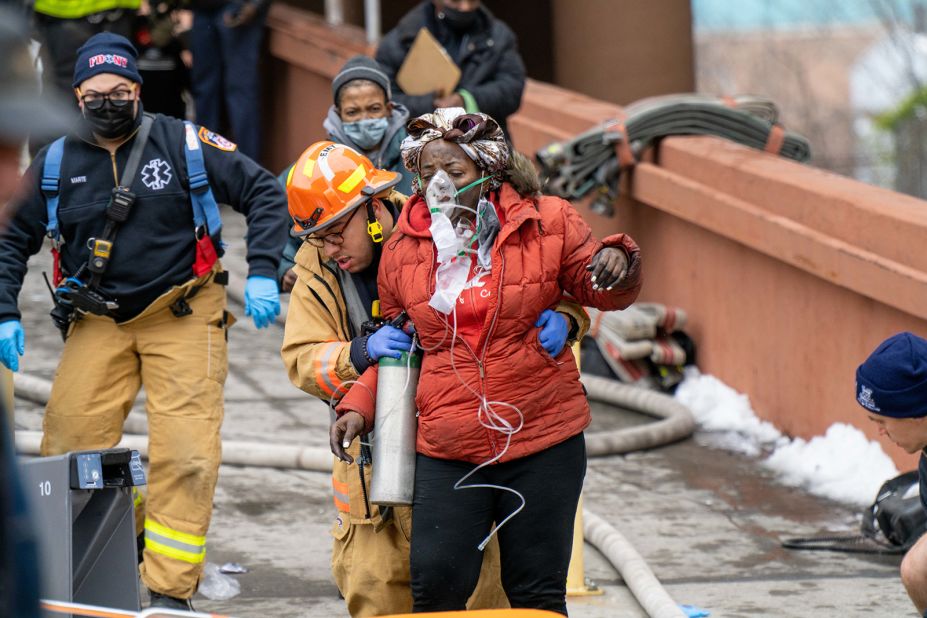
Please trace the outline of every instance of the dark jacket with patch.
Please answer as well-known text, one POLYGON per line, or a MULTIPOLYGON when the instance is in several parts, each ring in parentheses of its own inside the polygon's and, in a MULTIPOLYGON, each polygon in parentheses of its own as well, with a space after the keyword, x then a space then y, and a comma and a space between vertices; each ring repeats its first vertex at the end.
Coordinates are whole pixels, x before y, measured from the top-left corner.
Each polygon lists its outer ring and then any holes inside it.
POLYGON ((480 111, 489 115, 498 122, 508 136, 506 119, 519 108, 526 80, 525 67, 519 54, 515 35, 506 24, 492 15, 485 7, 481 6, 475 25, 464 35, 458 35, 435 17, 434 4, 427 0, 406 14, 395 28, 385 35, 376 52, 376 59, 392 79, 393 99, 405 105, 413 118, 434 111, 432 95, 407 96, 394 80, 421 27, 426 27, 445 48, 461 70, 461 77, 457 89, 468 91, 475 99, 480 111))
MULTIPOLYGON (((195 251, 193 216, 184 151, 185 127, 181 120, 157 114, 130 190, 138 196, 127 221, 118 228, 110 263, 100 283, 100 291, 120 303, 114 317, 121 322, 132 318, 164 292, 193 278, 195 251)), ((274 278, 285 238, 288 217, 286 197, 275 177, 222 138, 204 129, 199 131, 210 186, 218 204, 228 204, 247 217, 249 274, 274 278)), ((105 222, 105 209, 134 143, 134 137, 119 147, 114 156, 86 135, 74 134, 67 137, 62 161, 58 215, 62 241, 61 261, 64 272, 73 275, 88 259, 87 239, 102 234, 105 222)), ((45 197, 39 189, 47 148, 37 154, 24 179, 26 186, 18 211, 0 240, 0 322, 20 317, 16 301, 27 269, 27 259, 41 249, 46 231, 47 214, 45 197)))

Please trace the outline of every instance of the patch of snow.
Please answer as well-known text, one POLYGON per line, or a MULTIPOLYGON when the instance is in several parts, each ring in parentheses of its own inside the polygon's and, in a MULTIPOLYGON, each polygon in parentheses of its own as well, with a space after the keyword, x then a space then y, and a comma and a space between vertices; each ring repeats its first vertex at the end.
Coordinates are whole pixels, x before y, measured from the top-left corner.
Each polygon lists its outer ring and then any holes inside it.
POLYGON ((883 482, 900 474, 893 462, 877 442, 868 440, 859 428, 843 423, 835 423, 828 428, 824 436, 817 436, 808 441, 797 438, 778 448, 768 457, 764 464, 781 475, 781 480, 787 484, 802 487, 815 494, 840 501, 864 506, 871 503, 883 482))
POLYGON ((691 410, 699 426, 703 431, 720 433, 724 448, 750 455, 758 455, 763 448, 775 445, 784 436, 770 423, 759 419, 755 414, 750 404, 749 397, 736 391, 713 376, 699 373, 697 369, 687 367, 685 380, 678 386, 674 397, 691 410))
POLYGON ((784 436, 771 424, 758 418, 752 408, 748 397, 734 390, 713 376, 701 374, 697 369, 688 368, 685 379, 677 389, 675 397, 692 411, 701 431, 711 433, 713 445, 755 457, 770 453, 762 463, 777 474, 783 483, 803 488, 811 493, 855 505, 870 505, 882 483, 898 474, 896 467, 877 442, 868 440, 860 430, 848 424, 835 423, 824 434, 807 441, 800 438, 790 439, 784 436))

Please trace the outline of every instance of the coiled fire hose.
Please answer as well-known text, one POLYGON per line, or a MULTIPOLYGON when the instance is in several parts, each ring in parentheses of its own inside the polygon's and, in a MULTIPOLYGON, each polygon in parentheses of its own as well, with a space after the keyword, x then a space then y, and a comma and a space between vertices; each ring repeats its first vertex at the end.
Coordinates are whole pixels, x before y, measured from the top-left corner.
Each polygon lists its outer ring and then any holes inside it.
MULTIPOLYGON (((632 410, 660 420, 642 426, 586 434, 586 448, 589 456, 615 455, 659 446, 684 439, 694 432, 695 422, 691 412, 672 397, 599 377, 583 374, 582 379, 590 400, 632 410)), ((599 516, 585 509, 583 530, 585 539, 600 551, 619 573, 639 602, 651 618, 673 618, 685 615, 655 577, 646 562, 623 535, 599 516)), ((331 472, 333 457, 328 448, 285 445, 223 439, 222 464, 331 472)), ((40 404, 47 403, 51 388, 50 381, 17 372, 14 376, 15 396, 40 404)), ((22 454, 38 456, 42 434, 37 431, 16 431, 16 449, 22 454)), ((124 434, 119 446, 138 451, 143 457, 147 456, 148 438, 144 435, 124 434)))
POLYGON ((721 97, 693 94, 681 94, 643 99, 624 108, 622 114, 568 140, 549 144, 535 154, 542 168, 541 177, 545 179, 545 191, 574 201, 593 194, 591 208, 600 214, 611 215, 618 190, 621 172, 634 166, 641 153, 664 137, 676 135, 706 135, 715 136, 801 162, 810 159, 810 145, 805 138, 785 130, 777 123, 778 113, 771 100, 753 96, 721 97))

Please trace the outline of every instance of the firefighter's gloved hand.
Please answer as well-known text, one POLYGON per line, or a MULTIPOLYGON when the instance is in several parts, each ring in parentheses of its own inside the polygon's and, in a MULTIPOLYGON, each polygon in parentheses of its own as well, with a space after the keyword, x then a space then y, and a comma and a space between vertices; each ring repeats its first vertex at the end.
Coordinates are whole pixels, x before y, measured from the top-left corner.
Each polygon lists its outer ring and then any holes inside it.
POLYGON ((566 343, 569 332, 569 325, 566 317, 552 310, 544 310, 540 315, 535 325, 541 328, 538 335, 541 346, 547 351, 550 356, 555 357, 559 355, 566 343))
POLYGON ((256 327, 260 329, 269 326, 280 312, 279 292, 277 282, 272 278, 254 275, 247 278, 245 289, 245 315, 252 317, 256 327))
POLYGON ((412 344, 411 337, 403 331, 390 325, 385 325, 372 334, 367 338, 366 347, 367 354, 370 360, 378 361, 383 357, 387 357, 398 359, 401 357, 401 353, 410 351, 412 344))
POLYGON ((9 320, 0 323, 0 361, 9 369, 14 372, 18 371, 19 365, 19 356, 23 356, 25 349, 25 335, 20 320, 9 320))

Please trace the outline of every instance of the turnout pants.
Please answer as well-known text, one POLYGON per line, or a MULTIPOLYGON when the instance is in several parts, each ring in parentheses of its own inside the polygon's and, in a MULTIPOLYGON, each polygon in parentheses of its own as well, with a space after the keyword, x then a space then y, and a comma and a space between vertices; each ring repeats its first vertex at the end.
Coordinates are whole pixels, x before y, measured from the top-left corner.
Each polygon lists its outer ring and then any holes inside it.
POLYGON ((220 429, 223 417, 223 389, 227 368, 225 289, 209 282, 187 301, 193 314, 175 318, 169 307, 195 284, 205 282, 211 275, 175 288, 156 300, 137 317, 120 325, 108 317, 86 316, 73 326, 58 367, 44 418, 43 455, 112 447, 120 441, 124 421, 142 384, 145 388, 149 433, 149 463, 147 501, 142 519, 141 494, 136 498, 138 531, 144 531, 145 543, 141 572, 143 583, 156 592, 185 599, 195 592, 205 559, 205 543, 221 456, 220 429))
MULTIPOLYGON (((334 499, 338 514, 331 532, 334 538, 331 566, 334 580, 346 602, 348 611, 353 618, 410 613, 413 605, 410 583, 410 540, 412 528, 412 510, 409 506, 392 508, 392 517, 384 521, 376 505, 370 505, 370 518, 366 517, 365 501, 357 464, 349 465, 335 458, 332 478, 334 499)), ((508 602, 501 586, 498 543, 493 539, 480 561, 478 584, 466 604, 469 609, 508 608, 508 602)), ((356 439, 348 451, 357 460, 359 453, 359 444, 356 439)), ((370 466, 365 466, 365 481, 368 492, 371 481, 370 466)))

